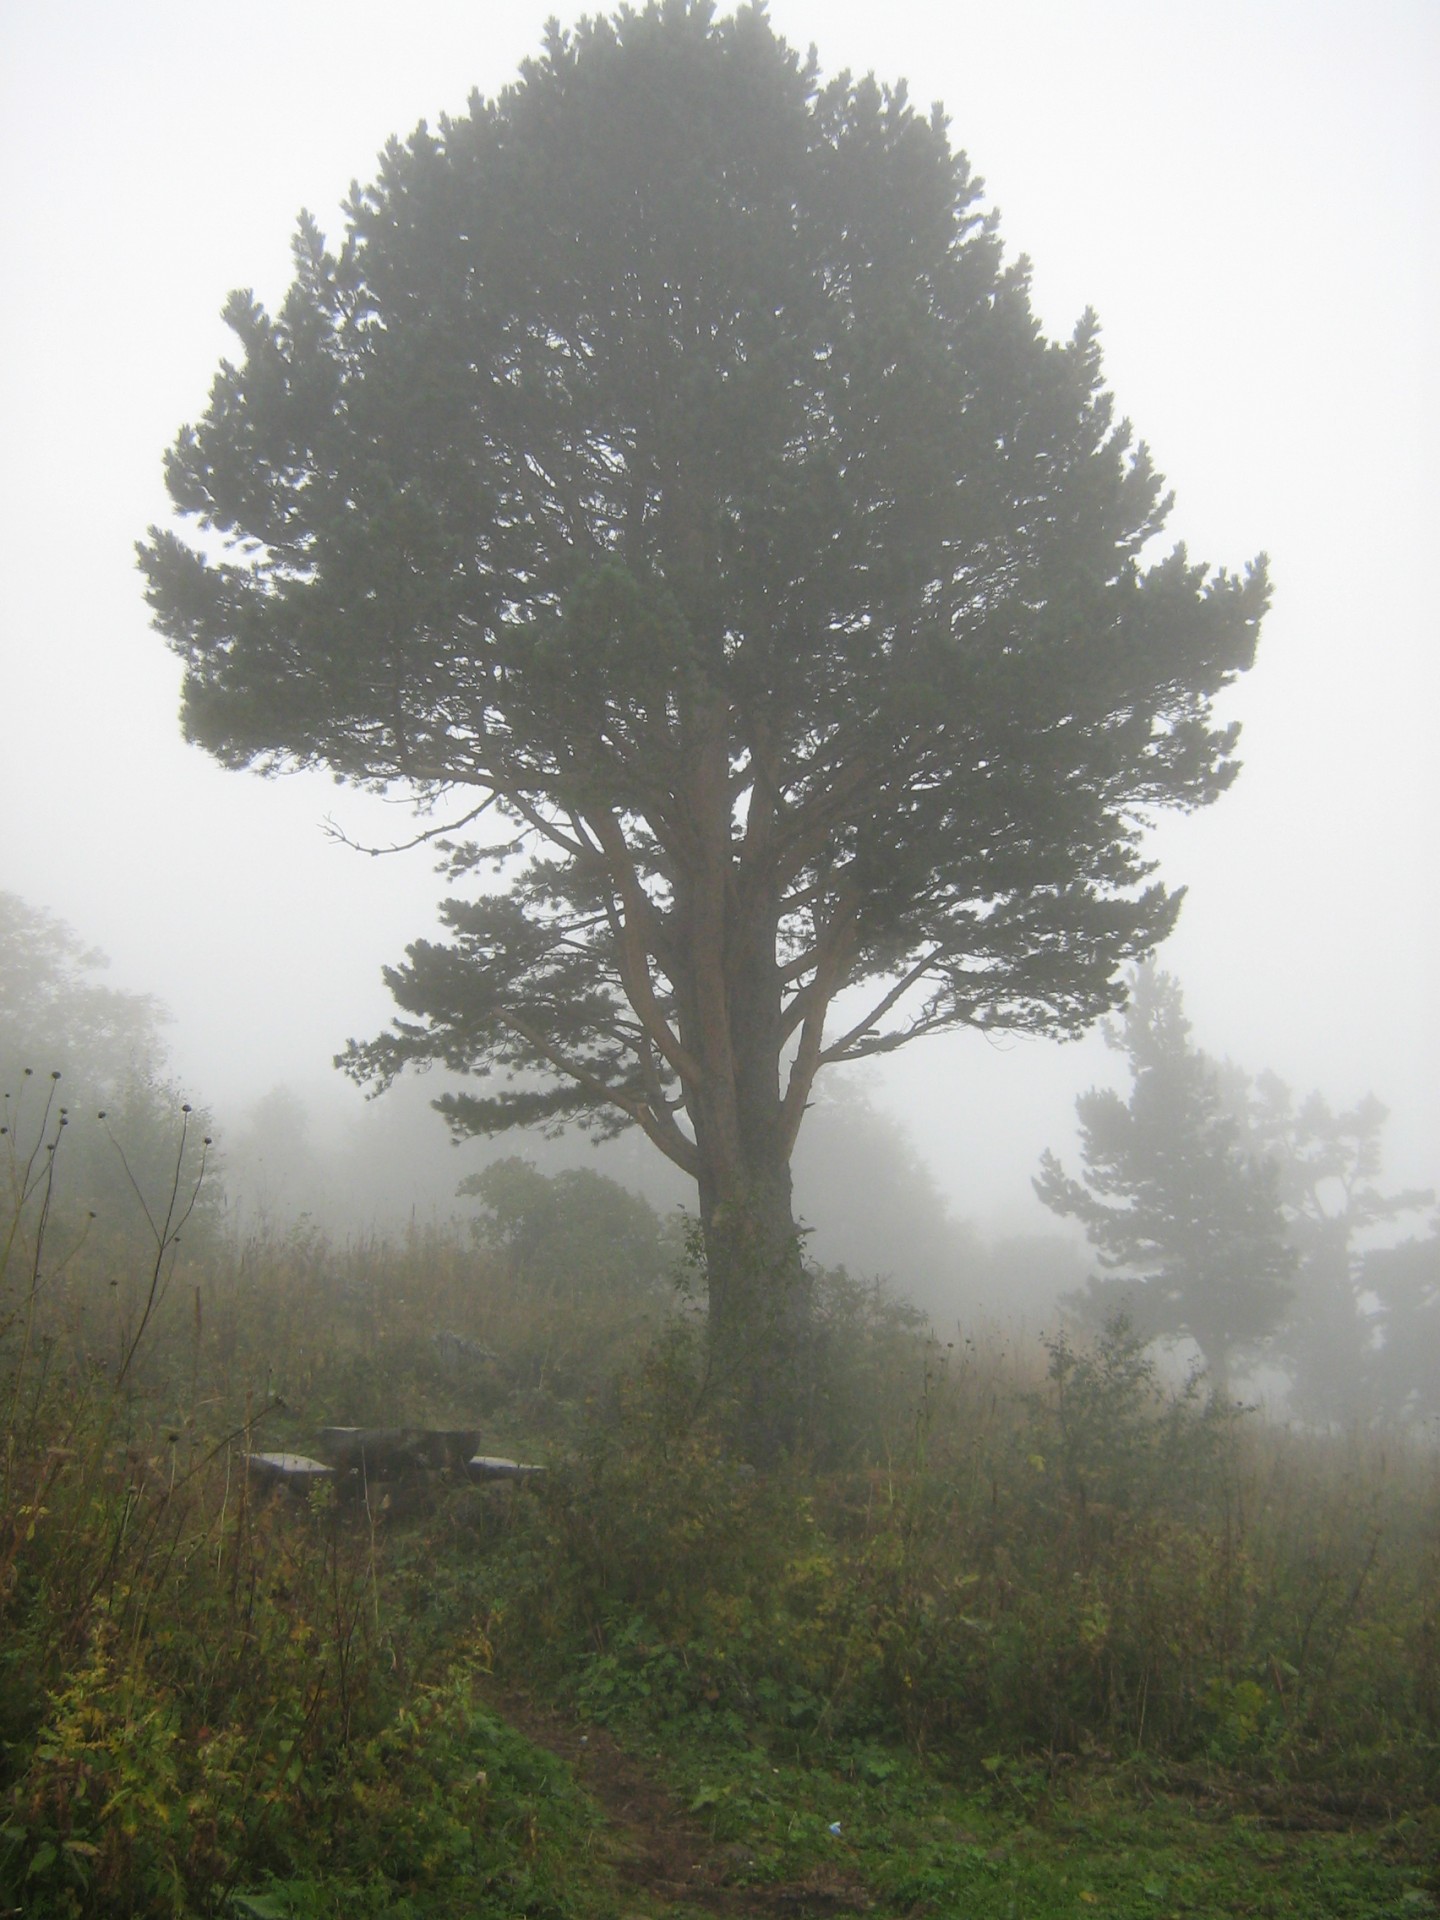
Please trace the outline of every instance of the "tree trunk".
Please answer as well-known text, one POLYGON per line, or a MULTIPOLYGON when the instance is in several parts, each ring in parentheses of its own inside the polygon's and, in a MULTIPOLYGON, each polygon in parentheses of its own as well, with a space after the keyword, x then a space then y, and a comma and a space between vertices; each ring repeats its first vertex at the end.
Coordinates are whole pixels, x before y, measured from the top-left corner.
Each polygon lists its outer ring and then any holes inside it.
POLYGON ((779 906, 768 883, 737 885, 729 866, 728 827, 716 827, 716 856, 709 885, 696 890, 691 909, 695 963, 681 1023, 688 1046, 703 1070, 687 1092, 698 1160, 699 1201, 707 1274, 711 1377, 732 1414, 736 1441, 754 1456, 770 1458, 800 1442, 815 1373, 810 1286, 793 1211, 790 1146, 782 1115, 781 1058, 784 1042, 780 972, 775 955, 779 906))
POLYGON ((793 1217, 789 1160, 778 1156, 769 1167, 750 1166, 721 1193, 706 1191, 712 1183, 702 1180, 701 1211, 708 1284, 709 1336, 712 1376, 733 1415, 736 1441, 757 1458, 770 1458, 801 1443, 815 1387, 816 1359, 810 1278, 804 1264, 800 1234, 793 1217))
POLYGON ((1199 1348, 1205 1377, 1211 1396, 1218 1402, 1229 1403, 1231 1396, 1231 1360, 1234 1342, 1219 1314, 1213 1313, 1207 1316, 1191 1314, 1188 1332, 1199 1348))

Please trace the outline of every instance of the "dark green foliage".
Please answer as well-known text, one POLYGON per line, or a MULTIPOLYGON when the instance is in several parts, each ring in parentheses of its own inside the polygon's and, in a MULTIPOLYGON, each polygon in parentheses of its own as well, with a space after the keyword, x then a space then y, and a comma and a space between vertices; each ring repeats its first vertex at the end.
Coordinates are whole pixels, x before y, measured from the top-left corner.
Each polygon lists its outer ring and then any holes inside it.
POLYGON ((585 1169, 570 1169, 548 1177, 526 1160, 509 1157, 462 1181, 457 1192, 480 1199, 484 1209, 472 1228, 480 1244, 505 1256, 518 1279, 533 1286, 564 1292, 596 1288, 617 1291, 654 1291, 678 1278, 685 1251, 679 1217, 664 1222, 651 1205, 610 1178, 585 1169))
POLYGON ((890 1402, 889 1442, 841 1474, 749 1473, 704 1421, 693 1352, 672 1346, 626 1383, 618 1409, 593 1427, 577 1459, 539 1494, 503 1555, 509 1593, 498 1645, 596 1717, 632 1731, 667 1724, 695 1741, 754 1742, 830 1764, 862 1744, 902 1739, 963 1776, 980 1761, 1006 1772, 1034 1754, 1151 1753, 1160 1765, 1218 1763, 1261 1779, 1325 1778, 1412 1795, 1435 1777, 1435 1595, 1426 1582, 1436 1517, 1424 1461, 1287 1453, 1194 1385, 1167 1393, 1133 1331, 1117 1324, 1091 1348, 1054 1343, 1045 1382, 1028 1386, 929 1348, 930 1367, 906 1432, 900 1395, 890 1402))
POLYGON ((560 32, 501 97, 386 147, 375 183, 354 190, 337 252, 302 219, 293 288, 276 317, 239 292, 227 310, 241 350, 169 457, 168 486, 200 542, 157 529, 141 553, 157 624, 183 661, 186 732, 229 766, 325 765, 350 782, 455 798, 447 943, 420 941, 387 977, 404 1015, 392 1033, 346 1054, 355 1077, 383 1085, 408 1064, 436 1061, 495 1081, 439 1102, 458 1133, 525 1123, 636 1126, 698 1182, 715 1325, 744 1332, 770 1290, 782 1345, 805 1315, 788 1161, 818 1070, 957 1025, 1072 1033, 1118 1002, 1117 970, 1164 938, 1177 910, 1141 848, 1154 809, 1208 804, 1234 777, 1236 728, 1213 724, 1212 699, 1250 665, 1267 593, 1263 569, 1212 576, 1181 551, 1149 561, 1169 500, 1103 387, 1095 317, 1050 344, 944 123, 871 80, 822 82, 751 5, 722 20, 705 0, 658 1, 560 32), (494 860, 507 890, 477 884, 494 860))
POLYGON ((1232 1360, 1276 1329, 1285 1310, 1295 1258, 1287 1239, 1276 1165, 1248 1142, 1243 1123, 1230 1109, 1219 1068, 1193 1047, 1177 983, 1148 967, 1137 972, 1116 1043, 1129 1055, 1133 1084, 1129 1102, 1110 1090, 1091 1090, 1076 1103, 1082 1130, 1083 1184, 1066 1176, 1054 1155, 1046 1153, 1035 1190, 1052 1211, 1079 1219, 1111 1278, 1092 1280, 1082 1308, 1097 1323, 1123 1310, 1147 1338, 1187 1336, 1198 1345, 1217 1391, 1227 1391, 1232 1360))

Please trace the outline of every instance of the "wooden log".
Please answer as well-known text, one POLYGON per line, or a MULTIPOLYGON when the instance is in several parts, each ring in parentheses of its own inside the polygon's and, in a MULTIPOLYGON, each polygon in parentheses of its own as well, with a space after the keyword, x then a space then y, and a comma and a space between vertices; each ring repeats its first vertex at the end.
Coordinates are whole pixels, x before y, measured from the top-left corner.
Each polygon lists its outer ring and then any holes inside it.
POLYGON ((339 1470, 360 1472, 367 1480, 397 1480, 428 1472, 465 1469, 482 1436, 475 1430, 428 1430, 412 1428, 389 1428, 327 1427, 317 1437, 318 1448, 339 1470))
POLYGON ((270 1453, 248 1453, 245 1457, 248 1471, 261 1483, 270 1486, 283 1486, 292 1491, 305 1493, 320 1485, 333 1481, 336 1476, 334 1468, 320 1461, 297 1453, 274 1452, 270 1453))

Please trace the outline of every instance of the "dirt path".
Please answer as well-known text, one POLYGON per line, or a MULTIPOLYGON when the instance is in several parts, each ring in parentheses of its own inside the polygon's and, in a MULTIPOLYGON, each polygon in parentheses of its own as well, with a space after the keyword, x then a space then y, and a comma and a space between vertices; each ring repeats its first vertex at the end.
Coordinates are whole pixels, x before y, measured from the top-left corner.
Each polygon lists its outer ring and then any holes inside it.
POLYGON ((602 1728, 575 1724, 514 1690, 491 1685, 486 1693, 494 1709, 528 1740, 565 1762, 605 1815, 615 1847, 619 1882, 640 1902, 633 1920, 659 1912, 751 1916, 764 1920, 804 1920, 871 1912, 872 1903, 862 1884, 841 1868, 819 1868, 798 1881, 760 1886, 744 1885, 753 1861, 744 1847, 718 1844, 657 1781, 602 1728))

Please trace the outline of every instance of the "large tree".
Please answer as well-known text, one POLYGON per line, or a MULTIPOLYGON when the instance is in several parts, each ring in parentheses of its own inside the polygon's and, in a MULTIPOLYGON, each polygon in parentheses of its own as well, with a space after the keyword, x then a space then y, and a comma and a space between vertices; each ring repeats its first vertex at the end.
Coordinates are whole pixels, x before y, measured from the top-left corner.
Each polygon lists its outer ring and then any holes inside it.
POLYGON ((1094 316, 1050 344, 941 114, 917 115, 901 89, 817 75, 750 5, 721 20, 704 0, 658 0, 548 38, 507 92, 386 148, 375 184, 353 188, 337 252, 302 215, 294 284, 277 316, 242 292, 226 308, 241 351, 168 458, 169 489, 197 538, 154 529, 142 555, 157 625, 183 659, 187 735, 232 767, 328 766, 342 779, 454 807, 446 942, 420 941, 387 977, 405 1018, 347 1058, 355 1075, 382 1083, 408 1064, 436 1061, 491 1083, 439 1103, 460 1133, 524 1124, 634 1125, 698 1183, 715 1336, 784 1346, 805 1312, 791 1207, 790 1156, 817 1072, 952 1027, 1072 1033, 1118 1002, 1117 972, 1170 930, 1178 900, 1155 881, 1142 839, 1153 810, 1211 802, 1234 775, 1235 727, 1213 724, 1211 700, 1250 664, 1267 592, 1262 567, 1213 575, 1177 550, 1151 561, 1169 500, 1103 387, 1094 316))

